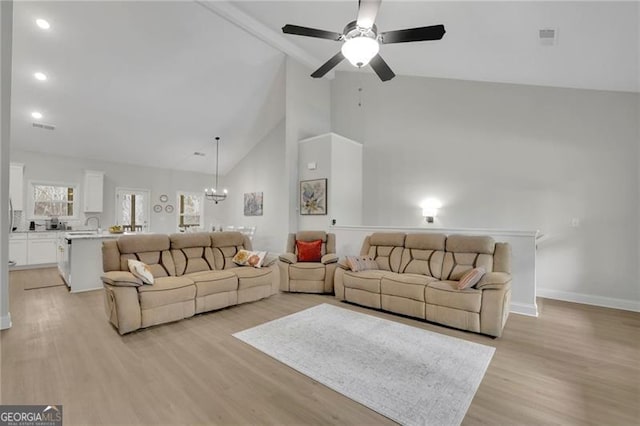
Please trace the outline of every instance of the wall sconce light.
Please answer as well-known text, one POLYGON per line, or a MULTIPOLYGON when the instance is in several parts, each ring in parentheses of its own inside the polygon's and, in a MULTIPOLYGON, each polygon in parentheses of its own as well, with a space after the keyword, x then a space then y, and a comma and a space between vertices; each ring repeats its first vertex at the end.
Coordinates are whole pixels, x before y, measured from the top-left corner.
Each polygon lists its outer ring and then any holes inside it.
POLYGON ((422 214, 425 219, 427 223, 433 223, 434 219, 437 215, 438 209, 442 207, 442 203, 438 200, 434 198, 431 198, 424 201, 421 206, 422 208, 422 214))

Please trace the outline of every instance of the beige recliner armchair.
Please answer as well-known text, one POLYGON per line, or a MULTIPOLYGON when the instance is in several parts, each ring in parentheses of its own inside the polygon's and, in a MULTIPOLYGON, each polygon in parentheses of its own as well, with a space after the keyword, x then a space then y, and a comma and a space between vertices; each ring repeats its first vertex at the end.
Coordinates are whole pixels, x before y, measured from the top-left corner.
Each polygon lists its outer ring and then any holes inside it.
POLYGON ((301 231, 295 234, 289 234, 287 242, 286 252, 279 257, 280 279, 280 290, 287 292, 326 293, 333 293, 333 283, 334 275, 337 265, 338 257, 335 253, 335 235, 321 231, 301 231), (296 241, 311 242, 321 240, 321 258, 319 262, 299 261, 296 241))

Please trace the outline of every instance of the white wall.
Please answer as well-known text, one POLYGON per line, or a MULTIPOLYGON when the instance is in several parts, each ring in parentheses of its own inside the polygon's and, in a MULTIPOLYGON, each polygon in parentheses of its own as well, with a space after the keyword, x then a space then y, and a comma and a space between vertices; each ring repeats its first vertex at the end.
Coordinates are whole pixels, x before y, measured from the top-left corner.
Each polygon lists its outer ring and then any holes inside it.
POLYGON ((419 205, 426 197, 438 197, 444 205, 433 227, 486 228, 521 230, 540 229, 547 237, 539 246, 537 284, 541 294, 561 298, 580 298, 584 302, 608 304, 631 309, 640 309, 640 286, 637 279, 639 197, 638 184, 638 94, 566 89, 421 78, 399 77, 381 84, 373 74, 339 73, 332 83, 332 131, 364 143, 364 225, 399 226, 425 226, 419 205), (358 87, 362 87, 362 107, 358 106, 358 87), (578 219, 578 227, 571 227, 573 218, 578 219))
MULTIPOLYGON (((83 159, 12 149, 11 154, 11 161, 24 163, 24 182, 25 200, 28 193, 29 181, 36 180, 78 184, 79 193, 76 199, 83 201, 84 169, 105 171, 103 213, 99 215, 102 227, 105 228, 116 223, 115 214, 115 187, 146 189, 151 191, 151 206, 158 204, 165 206, 169 204, 174 206, 174 213, 154 213, 152 209, 150 215, 150 232, 169 233, 177 232, 177 191, 185 191, 202 192, 205 186, 209 186, 213 179, 211 175, 181 171, 135 166, 88 159, 83 159), (160 203, 159 198, 162 193, 169 196, 168 203, 160 203)), ((213 204, 205 201, 205 227, 210 230, 211 225, 221 223, 221 209, 213 204)), ((95 215, 80 213, 80 220, 72 224, 78 226, 84 224, 85 217, 95 215)), ((27 215, 23 214, 22 228, 28 226, 27 215)), ((78 211, 82 212, 82 205, 78 211)), ((25 207, 29 204, 25 201, 25 207)))
POLYGON ((331 88, 330 81, 325 78, 319 79, 314 79, 309 76, 313 71, 288 56, 286 62, 285 112, 286 122, 285 153, 285 164, 288 180, 289 203, 288 210, 288 228, 290 233, 298 230, 299 211, 298 206, 299 201, 298 194, 299 179, 298 174, 298 141, 331 131, 331 88))
POLYGON ((9 310, 9 293, 8 288, 9 284, 8 267, 8 235, 9 219, 8 212, 9 206, 8 202, 9 196, 9 176, 10 118, 11 92, 12 50, 12 35, 13 1, 1 1, 0 6, 0 329, 10 328, 11 324, 11 318, 9 310))
POLYGON ((255 146, 253 150, 234 167, 224 178, 225 185, 229 190, 228 198, 223 202, 225 210, 223 218, 224 225, 245 226, 256 226, 256 232, 252 244, 254 249, 279 253, 283 253, 288 231, 287 210, 288 203, 287 178, 285 167, 285 124, 283 119, 268 135, 255 146), (263 192, 263 216, 244 216, 244 193, 263 192))

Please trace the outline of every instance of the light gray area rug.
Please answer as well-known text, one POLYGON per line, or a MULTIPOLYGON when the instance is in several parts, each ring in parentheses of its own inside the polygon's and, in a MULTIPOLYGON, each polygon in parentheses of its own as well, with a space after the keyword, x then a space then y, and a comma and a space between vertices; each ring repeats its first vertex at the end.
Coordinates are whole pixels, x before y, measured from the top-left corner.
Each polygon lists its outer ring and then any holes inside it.
POLYGON ((338 392, 401 424, 410 425, 457 425, 461 423, 494 353, 494 348, 435 333, 327 304, 322 304, 309 309, 234 334, 234 336, 285 364, 338 392))

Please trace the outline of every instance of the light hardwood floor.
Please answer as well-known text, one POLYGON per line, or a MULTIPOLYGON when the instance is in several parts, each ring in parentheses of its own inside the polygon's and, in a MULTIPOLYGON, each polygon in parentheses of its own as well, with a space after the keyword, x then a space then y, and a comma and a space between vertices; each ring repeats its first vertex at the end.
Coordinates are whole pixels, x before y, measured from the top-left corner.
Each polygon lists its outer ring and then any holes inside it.
POLYGON ((263 300, 120 336, 106 320, 101 291, 71 294, 63 287, 23 290, 29 282, 55 279, 55 269, 11 272, 10 295, 13 328, 1 332, 1 403, 6 404, 63 404, 66 424, 392 424, 390 420, 333 391, 232 337, 232 333, 323 303, 337 304, 346 308, 495 347, 496 352, 464 420, 463 425, 566 424, 619 425, 640 424, 640 314, 541 299, 539 319, 511 314, 502 338, 494 339, 338 302, 332 296, 281 294, 263 300))

